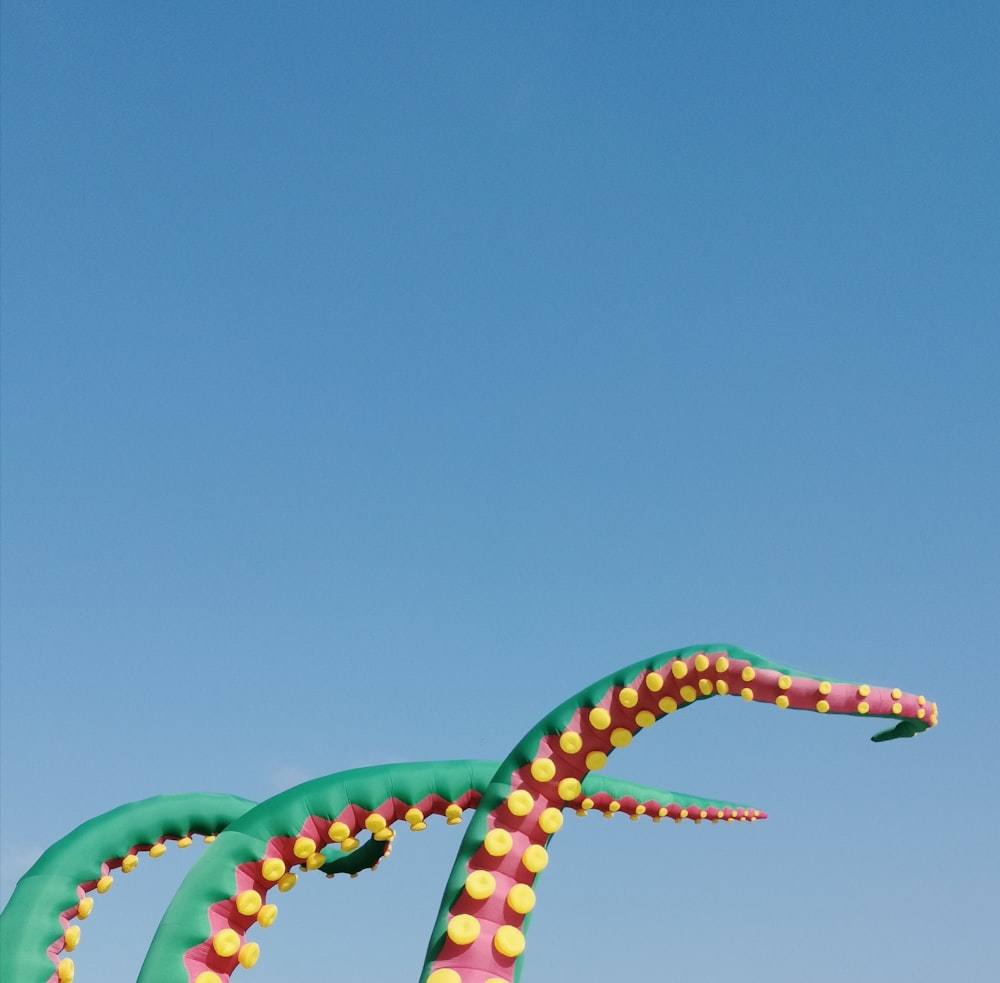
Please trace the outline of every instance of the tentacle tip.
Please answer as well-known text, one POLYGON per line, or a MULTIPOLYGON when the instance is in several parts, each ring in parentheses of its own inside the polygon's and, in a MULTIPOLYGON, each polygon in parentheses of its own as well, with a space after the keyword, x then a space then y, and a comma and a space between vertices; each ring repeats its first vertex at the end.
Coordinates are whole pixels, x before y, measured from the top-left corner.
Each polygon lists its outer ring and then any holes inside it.
POLYGON ((873 742, 879 743, 902 738, 910 738, 928 729, 930 725, 922 720, 907 719, 899 721, 894 727, 878 732, 869 739, 873 742))

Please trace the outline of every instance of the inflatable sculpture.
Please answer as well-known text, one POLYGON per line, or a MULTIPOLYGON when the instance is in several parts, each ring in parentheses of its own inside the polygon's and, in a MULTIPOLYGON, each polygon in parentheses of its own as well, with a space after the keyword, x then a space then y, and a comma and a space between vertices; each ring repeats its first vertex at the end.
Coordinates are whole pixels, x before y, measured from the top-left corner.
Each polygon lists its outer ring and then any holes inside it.
POLYGON ((556 707, 521 739, 502 762, 461 761, 397 764, 342 772, 304 783, 260 804, 227 795, 162 796, 123 806, 83 824, 51 847, 21 879, 0 918, 0 978, 21 983, 70 983, 75 975, 72 953, 97 896, 111 888, 113 872, 134 870, 140 854, 161 855, 170 839, 185 847, 196 834, 214 843, 194 864, 167 909, 140 972, 140 983, 228 983, 236 972, 253 966, 261 952, 254 936, 276 920, 275 894, 291 889, 302 872, 356 873, 373 868, 390 852, 398 825, 419 832, 433 815, 457 826, 466 810, 473 812, 446 886, 419 983, 511 983, 520 974, 528 923, 536 903, 535 880, 548 863, 548 841, 562 828, 565 811, 622 813, 636 819, 737 823, 766 818, 759 810, 618 781, 598 775, 610 756, 663 717, 719 694, 782 708, 883 718, 894 724, 871 738, 877 742, 915 735, 937 724, 937 707, 922 696, 804 674, 729 645, 683 648, 623 668, 556 707))

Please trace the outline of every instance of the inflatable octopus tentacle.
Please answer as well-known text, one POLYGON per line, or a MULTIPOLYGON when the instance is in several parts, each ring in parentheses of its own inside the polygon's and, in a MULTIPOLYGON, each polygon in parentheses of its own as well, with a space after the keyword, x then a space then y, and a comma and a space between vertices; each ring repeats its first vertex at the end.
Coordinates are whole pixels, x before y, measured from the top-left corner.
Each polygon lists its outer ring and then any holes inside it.
MULTIPOLYGON (((139 977, 140 983, 221 983, 238 968, 253 966, 259 955, 258 943, 246 940, 249 928, 273 924, 278 908, 266 900, 270 889, 289 890, 297 880, 293 868, 335 871, 338 862, 325 854, 332 844, 350 859, 369 848, 373 867, 392 844, 395 822, 406 822, 414 832, 425 828, 428 816, 443 815, 449 824, 459 824, 463 810, 474 809, 498 766, 497 762, 454 761, 380 766, 344 772, 307 782, 257 806, 234 822, 190 871, 158 928, 139 977), (360 846, 359 837, 370 834, 371 840, 360 846)), ((729 803, 696 798, 595 775, 574 802, 581 812, 597 807, 611 814, 618 811, 636 818, 644 814, 652 817, 738 819, 764 818, 761 812, 729 803)))
POLYGON ((0 919, 0 979, 14 981, 71 980, 74 962, 61 953, 74 950, 80 939, 80 926, 70 922, 87 918, 94 904, 90 892, 104 893, 112 886, 112 870, 133 871, 141 853, 162 856, 170 839, 185 847, 197 833, 209 840, 255 804, 250 800, 228 795, 190 793, 157 796, 115 808, 84 823, 53 844, 20 879, 0 919))
POLYGON ((613 750, 629 745, 634 735, 675 710, 716 695, 739 695, 745 700, 810 711, 889 718, 898 722, 894 729, 876 735, 876 741, 912 735, 937 724, 937 705, 902 691, 834 681, 801 673, 729 645, 684 648, 633 664, 601 680, 556 708, 520 741, 494 775, 467 830, 450 877, 429 947, 420 983, 510 983, 519 970, 528 919, 535 903, 534 880, 548 862, 547 842, 563 823, 562 810, 578 801, 587 773, 602 768, 613 750))

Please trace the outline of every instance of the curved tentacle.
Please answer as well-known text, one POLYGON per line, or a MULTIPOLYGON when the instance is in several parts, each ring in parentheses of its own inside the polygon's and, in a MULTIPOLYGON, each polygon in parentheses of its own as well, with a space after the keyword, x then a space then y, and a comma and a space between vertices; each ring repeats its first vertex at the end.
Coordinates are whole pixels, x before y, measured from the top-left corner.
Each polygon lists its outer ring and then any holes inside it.
MULTIPOLYGON (((259 957, 259 945, 246 938, 254 924, 266 927, 274 921, 278 908, 267 900, 269 890, 291 890, 298 878, 292 868, 337 871, 337 865, 369 849, 373 868, 391 846, 396 822, 406 822, 414 832, 426 828, 426 818, 440 814, 452 825, 460 824, 462 811, 475 808, 497 768, 497 762, 456 761, 389 765, 346 771, 307 782, 257 806, 235 821, 187 875, 155 935, 138 980, 159 983, 222 983, 240 966, 251 967, 259 957), (342 855, 333 861, 327 855, 332 845, 342 855), (360 836, 372 837, 361 846, 360 836)), ((595 807, 633 817, 670 818, 752 820, 764 814, 746 807, 669 792, 595 775, 581 790, 577 805, 582 813, 595 807)))
POLYGON ((80 825, 48 848, 21 878, 0 917, 0 979, 15 981, 51 981, 72 979, 73 961, 61 953, 75 949, 80 939, 80 926, 70 922, 87 918, 94 904, 89 892, 104 893, 113 885, 112 870, 133 871, 142 852, 157 858, 165 852, 167 840, 176 840, 181 848, 190 844, 192 835, 204 835, 208 841, 255 804, 249 800, 229 795, 195 793, 157 796, 115 808, 80 825))
POLYGON ((815 677, 772 662, 731 645, 683 648, 632 664, 595 683, 553 710, 515 746, 490 781, 459 849, 428 948, 420 983, 510 983, 519 970, 528 918, 535 903, 533 883, 548 861, 547 842, 563 823, 562 810, 577 801, 587 774, 603 767, 613 750, 629 745, 634 735, 675 710, 716 695, 740 695, 743 699, 816 712, 882 717, 898 721, 894 730, 876 735, 876 739, 912 735, 937 724, 937 708, 922 696, 815 677))
POLYGON ((428 815, 440 814, 456 824, 467 807, 476 811, 448 883, 421 979, 427 983, 507 983, 519 975, 526 928, 535 902, 533 882, 548 862, 547 841, 561 826, 563 809, 621 811, 633 818, 751 821, 764 815, 738 806, 672 794, 590 775, 605 766, 609 754, 662 716, 704 698, 730 693, 782 707, 888 718, 895 725, 873 736, 875 742, 911 737, 938 723, 936 705, 911 694, 828 680, 800 673, 731 646, 680 649, 624 668, 559 706, 522 739, 503 763, 445 762, 363 769, 305 783, 253 809, 250 801, 228 796, 162 796, 125 806, 89 821, 51 847, 19 883, 0 921, 1 975, 37 983, 73 980, 73 959, 59 957, 79 942, 79 927, 69 921, 86 918, 93 902, 87 892, 108 890, 112 869, 132 870, 140 852, 162 853, 169 838, 187 846, 192 833, 214 834, 226 827, 222 842, 196 863, 160 925, 139 979, 222 983, 238 965, 251 966, 260 950, 244 939, 248 926, 271 923, 277 907, 263 902, 270 887, 288 890, 297 878, 288 867, 352 873, 375 866, 390 849, 397 820, 419 831, 428 815), (357 838, 372 834, 363 846, 357 838))

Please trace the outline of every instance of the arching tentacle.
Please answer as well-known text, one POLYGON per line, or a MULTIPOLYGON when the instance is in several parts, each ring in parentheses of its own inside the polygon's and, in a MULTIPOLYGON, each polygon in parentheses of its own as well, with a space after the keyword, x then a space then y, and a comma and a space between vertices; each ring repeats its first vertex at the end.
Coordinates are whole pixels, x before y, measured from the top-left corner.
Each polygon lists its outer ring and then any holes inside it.
POLYGON ((322 851, 335 843, 345 855, 359 849, 359 837, 370 834, 378 841, 388 842, 395 836, 390 823, 403 819, 418 829, 428 815, 439 814, 456 823, 464 809, 474 806, 492 772, 490 763, 461 761, 382 766, 348 771, 307 782, 278 795, 243 815, 221 834, 213 846, 190 871, 172 901, 154 937, 139 977, 145 983, 184 983, 196 979, 203 983, 227 979, 237 967, 253 965, 259 953, 258 943, 247 940, 248 928, 272 924, 278 907, 267 898, 273 888, 288 890, 295 884, 295 866, 318 869, 328 862, 322 851))
POLYGON ((84 823, 49 847, 19 881, 0 918, 0 979, 27 983, 72 978, 73 959, 61 953, 74 950, 80 938, 80 925, 70 923, 87 918, 94 902, 90 892, 104 893, 111 887, 114 871, 132 872, 143 852, 158 856, 165 852, 167 840, 186 847, 194 834, 212 838, 255 803, 232 795, 196 794, 163 795, 120 806, 84 823))
POLYGON ((253 965, 258 946, 245 940, 246 927, 272 921, 277 908, 264 902, 269 888, 289 889, 297 877, 289 867, 353 873, 376 864, 390 849, 394 822, 405 821, 416 831, 435 813, 456 824, 464 808, 476 810, 447 887, 421 979, 430 983, 507 983, 519 973, 525 931, 535 900, 532 884, 547 862, 547 840, 561 827, 564 808, 663 818, 721 821, 754 820, 763 814, 725 803, 681 797, 608 780, 597 785, 590 772, 602 769, 613 749, 627 746, 634 734, 689 703, 724 693, 785 708, 884 717, 895 725, 871 738, 877 742, 912 736, 938 723, 936 706, 917 696, 807 676, 728 645, 678 650, 631 666, 603 679, 553 711, 519 743, 503 763, 444 762, 365 769, 307 783, 251 810, 249 801, 227 796, 159 797, 115 810, 124 826, 99 816, 54 845, 23 879, 0 919, 1 975, 31 983, 73 979, 73 963, 59 954, 76 946, 79 928, 68 923, 89 913, 88 891, 108 889, 111 869, 131 870, 144 850, 156 855, 168 838, 187 843, 192 832, 213 836, 233 819, 217 846, 196 864, 160 926, 143 970, 143 979, 224 983, 237 965, 253 965), (186 818, 189 802, 172 821, 164 821, 164 805, 199 798, 199 816, 186 818), (32 930, 40 934, 41 945, 31 946, 32 930))
MULTIPOLYGON (((595 809, 608 817, 620 814, 632 820, 638 820, 644 816, 656 823, 668 817, 676 822, 690 820, 697 824, 705 820, 712 823, 743 821, 753 822, 767 817, 766 812, 733 803, 664 790, 603 775, 590 774, 584 779, 580 796, 568 804, 580 817, 595 809)), ((380 860, 390 852, 391 841, 379 842, 373 837, 347 857, 335 855, 333 849, 327 848, 323 851, 328 861, 319 869, 331 877, 346 870, 356 876, 355 872, 369 866, 373 871, 380 860), (366 859, 349 869, 346 864, 366 851, 366 859)), ((470 808, 479 801, 478 795, 470 803, 470 808)), ((417 830, 423 826, 410 826, 417 830)))
MULTIPOLYGON (((416 832, 426 827, 426 818, 443 815, 449 824, 459 824, 463 811, 475 808, 497 768, 497 762, 460 761, 389 765, 343 772, 305 783, 257 806, 233 823, 188 874, 157 931, 139 977, 141 983, 221 983, 238 968, 252 966, 259 954, 259 944, 248 939, 248 929, 273 923, 278 907, 267 899, 270 891, 291 889, 297 879, 296 869, 320 869, 335 873, 340 859, 328 859, 331 845, 350 857, 370 848, 369 858, 376 863, 395 837, 393 825, 402 822, 416 832), (366 844, 359 843, 362 836, 372 837, 366 844)), ((635 817, 674 818, 754 819, 764 814, 746 807, 669 792, 595 775, 583 788, 577 804, 582 812, 597 807, 635 817)))
POLYGON ((587 773, 602 768, 613 751, 629 744, 635 734, 676 710, 712 696, 729 694, 783 708, 887 718, 906 723, 892 736, 910 736, 938 723, 936 706, 918 695, 810 676, 729 645, 684 648, 630 665, 588 687, 552 711, 518 743, 490 781, 459 849, 428 949, 421 983, 511 983, 521 963, 528 917, 534 905, 533 881, 548 862, 547 841, 562 825, 562 810, 579 799, 587 773))

